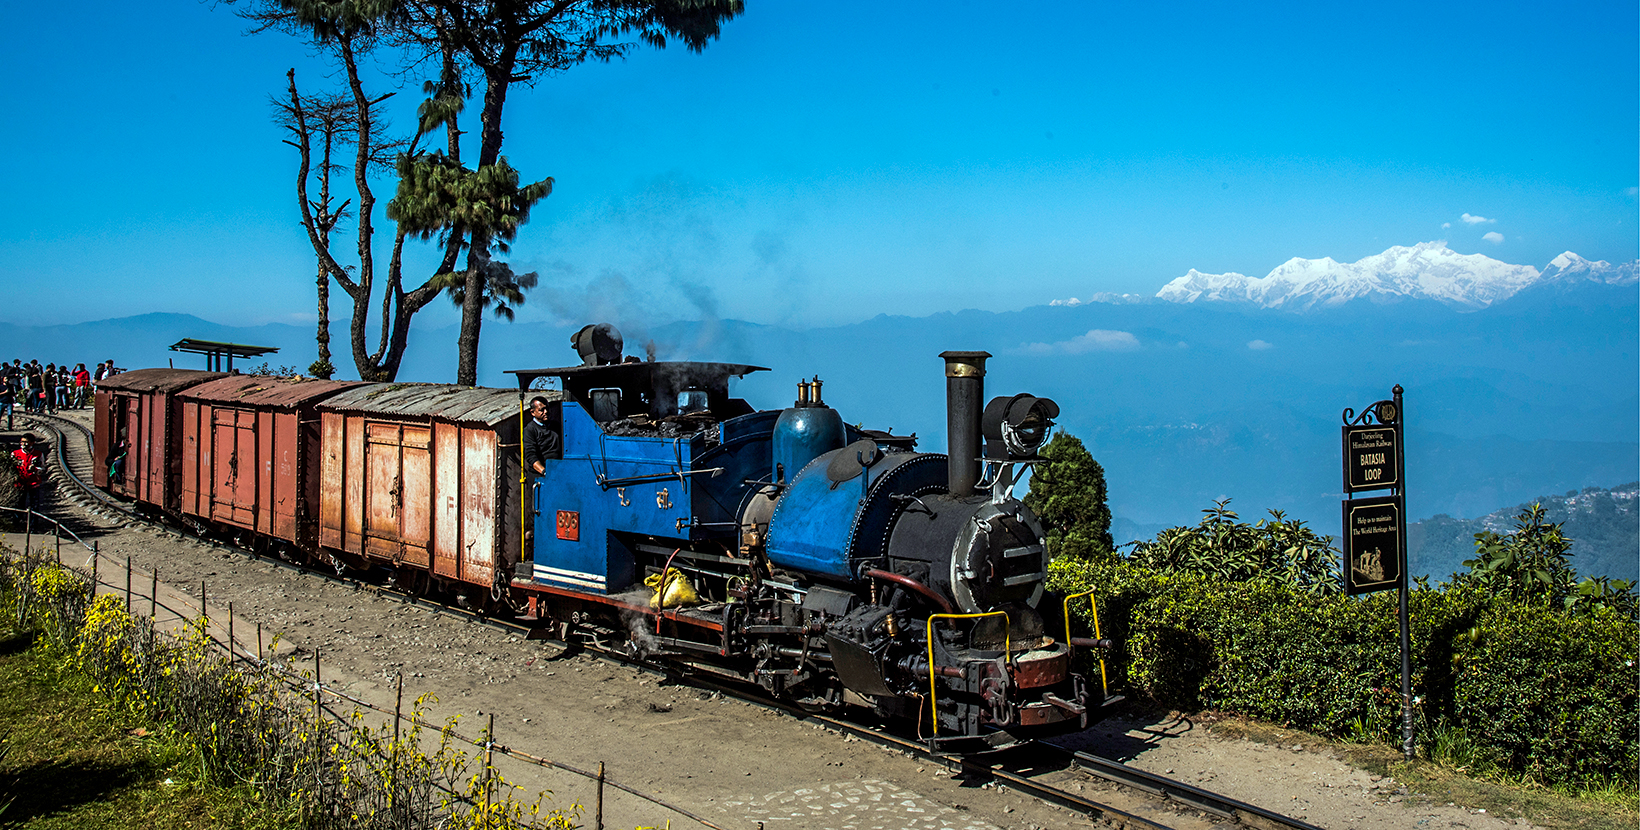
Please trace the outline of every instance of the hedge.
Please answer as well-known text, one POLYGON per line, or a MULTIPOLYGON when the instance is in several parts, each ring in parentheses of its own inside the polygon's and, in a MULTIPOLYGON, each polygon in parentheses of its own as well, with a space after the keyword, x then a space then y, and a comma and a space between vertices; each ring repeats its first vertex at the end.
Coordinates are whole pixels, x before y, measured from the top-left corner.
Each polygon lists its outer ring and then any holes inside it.
MULTIPOLYGON (((1088 561, 1061 557, 1050 566, 1050 588, 1068 595, 1096 588, 1104 635, 1118 644, 1108 665, 1113 681, 1125 678, 1128 691, 1159 705, 1190 711, 1213 708, 1346 739, 1400 742, 1400 660, 1395 592, 1383 592, 1358 598, 1318 595, 1275 582, 1227 582, 1189 573, 1161 574, 1118 559, 1088 561)), ((1508 771, 1575 785, 1625 781, 1635 787, 1640 754, 1637 750, 1640 632, 1635 620, 1604 608, 1575 614, 1542 606, 1529 606, 1460 586, 1449 590, 1420 588, 1411 593, 1412 678, 1419 732, 1426 740, 1431 729, 1460 729, 1508 771)), ((1087 605, 1078 603, 1072 610, 1087 625, 1087 605)))

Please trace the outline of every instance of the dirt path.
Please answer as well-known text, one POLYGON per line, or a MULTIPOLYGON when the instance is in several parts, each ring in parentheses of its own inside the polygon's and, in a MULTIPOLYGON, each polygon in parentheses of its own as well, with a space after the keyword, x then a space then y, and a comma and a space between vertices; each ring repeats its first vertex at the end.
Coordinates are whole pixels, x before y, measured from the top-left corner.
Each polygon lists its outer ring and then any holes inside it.
MULTIPOLYGON (((566 654, 555 644, 532 641, 350 586, 321 580, 194 540, 146 529, 122 527, 58 498, 48 504, 61 515, 72 510, 81 529, 98 543, 104 583, 123 594, 125 560, 141 575, 158 571, 164 604, 195 611, 204 582, 213 618, 225 622, 227 603, 234 603, 236 638, 249 642, 259 623, 268 639, 274 633, 305 662, 318 650, 326 683, 391 709, 395 674, 404 674, 406 701, 427 691, 438 695, 432 716, 462 715, 461 731, 475 735, 492 713, 500 742, 589 771, 603 762, 611 779, 691 811, 726 828, 952 828, 1036 828, 1043 830, 1097 826, 1085 818, 988 785, 976 785, 945 770, 773 712, 596 658, 566 654)), ((1220 738, 1179 719, 1157 723, 1119 721, 1102 725, 1063 742, 1331 828, 1488 830, 1525 825, 1455 807, 1412 806, 1393 782, 1378 781, 1327 753, 1220 738)), ((1043 774, 1045 779, 1181 830, 1219 827, 1221 821, 1062 770, 1043 774)), ((550 789, 556 806, 593 802, 593 783, 569 773, 519 765, 504 773, 528 790, 550 789)), ((685 817, 611 789, 604 808, 606 827, 697 826, 685 817)), ((0 541, 21 549, 22 536, 8 533, 0 541)), ((80 567, 85 557, 65 550, 64 561, 80 567)), ((137 576, 136 589, 146 595, 148 578, 137 576)))

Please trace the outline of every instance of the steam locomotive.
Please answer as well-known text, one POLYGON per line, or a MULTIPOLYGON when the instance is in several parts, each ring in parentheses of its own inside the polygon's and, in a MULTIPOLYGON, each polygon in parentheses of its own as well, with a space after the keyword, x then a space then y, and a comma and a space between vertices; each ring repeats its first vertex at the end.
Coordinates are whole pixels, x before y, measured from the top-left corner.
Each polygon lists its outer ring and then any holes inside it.
POLYGON ((1061 608, 1043 605, 1046 563, 1039 520, 1011 493, 1060 414, 1054 401, 1025 394, 984 399, 985 352, 945 351, 948 454, 915 452, 916 438, 849 426, 822 398, 820 379, 800 382, 792 407, 759 412, 729 392, 729 381, 764 368, 732 363, 644 361, 624 356, 620 332, 602 325, 585 327, 571 339, 581 360, 577 366, 514 370, 517 392, 423 384, 368 384, 155 369, 121 374, 98 390, 96 482, 206 533, 226 534, 254 550, 345 570, 376 573, 406 591, 443 591, 465 606, 511 615, 567 642, 582 639, 651 660, 759 685, 776 695, 819 710, 861 705, 911 725, 933 750, 961 753, 986 751, 1088 726, 1120 699, 1072 670, 1074 649, 1109 647, 1108 641, 1073 636, 1061 608), (525 463, 525 425, 531 417, 558 440, 525 463))

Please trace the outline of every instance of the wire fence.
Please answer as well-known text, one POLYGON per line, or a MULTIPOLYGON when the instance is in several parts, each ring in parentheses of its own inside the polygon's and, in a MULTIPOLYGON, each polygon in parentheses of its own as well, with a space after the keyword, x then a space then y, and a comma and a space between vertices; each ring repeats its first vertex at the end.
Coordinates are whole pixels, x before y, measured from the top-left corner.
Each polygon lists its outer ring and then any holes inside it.
MULTIPOLYGON (((161 599, 161 583, 157 569, 144 574, 127 559, 115 560, 123 563, 123 581, 117 564, 110 575, 96 540, 88 541, 54 518, 29 508, 0 508, 24 514, 24 562, 34 553, 49 554, 53 562, 83 579, 93 599, 99 593, 123 594, 126 613, 136 619, 140 602, 146 600, 148 625, 156 626, 161 612, 175 617, 177 626, 197 625, 210 647, 224 654, 230 667, 273 675, 290 691, 311 699, 316 710, 339 723, 350 724, 354 718, 331 707, 333 703, 344 702, 359 710, 368 710, 391 718, 395 736, 401 724, 415 729, 428 728, 483 753, 487 775, 493 758, 498 755, 538 768, 557 770, 585 779, 594 785, 594 828, 604 830, 605 788, 619 790, 712 830, 726 828, 680 806, 617 781, 608 775, 604 761, 594 771, 513 747, 494 738, 494 714, 489 714, 489 725, 478 738, 460 733, 448 725, 433 724, 421 716, 419 709, 406 714, 403 704, 403 674, 395 675, 395 705, 391 709, 370 702, 324 682, 320 650, 313 650, 311 676, 291 665, 281 665, 265 643, 261 624, 255 626, 255 649, 236 632, 233 602, 227 603, 226 624, 218 624, 223 636, 212 633, 207 584, 201 580, 198 609, 179 609, 161 599), (86 551, 84 562, 76 566, 72 550, 75 545, 86 551), (69 539, 71 554, 66 564, 63 557, 63 538, 69 539), (142 576, 147 576, 146 595, 141 589, 142 576), (50 528, 50 541, 44 530, 50 528)), ((465 800, 467 795, 444 788, 448 795, 465 800)), ((487 799, 488 785, 481 789, 487 799)))

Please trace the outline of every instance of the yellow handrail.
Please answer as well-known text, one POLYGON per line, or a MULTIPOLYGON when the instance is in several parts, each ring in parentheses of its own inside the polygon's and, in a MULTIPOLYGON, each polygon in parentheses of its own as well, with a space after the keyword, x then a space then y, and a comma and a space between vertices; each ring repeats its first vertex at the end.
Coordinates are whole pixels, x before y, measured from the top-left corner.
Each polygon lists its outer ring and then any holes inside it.
MULTIPOLYGON (((1096 602, 1092 595, 1096 590, 1089 590, 1084 592, 1065 597, 1063 604, 1063 614, 1065 622, 1065 643, 1067 647, 1071 647, 1071 634, 1069 605, 1072 600, 1085 596, 1089 597, 1094 629, 1095 639, 1102 639, 1096 602)), ((1099 662, 1101 673, 1101 686, 1103 694, 1108 697, 1108 682, 1105 659, 1100 655, 1099 662)))
POLYGON ((520 472, 518 507, 520 519, 519 552, 519 562, 523 562, 525 554, 529 553, 532 558, 531 578, 533 581, 533 550, 527 550, 527 540, 529 536, 529 520, 533 514, 534 504, 527 504, 529 492, 528 484, 530 477, 530 472, 525 463, 524 431, 528 424, 525 414, 525 398, 528 390, 521 390, 519 409, 520 417, 519 450, 520 472))
POLYGON ((934 738, 938 736, 938 716, 936 695, 935 664, 932 646, 932 638, 935 619, 972 619, 1003 615, 1005 624, 1005 661, 1011 662, 1011 621, 1006 612, 1000 611, 993 612, 962 614, 944 613, 931 615, 926 621, 925 630, 925 638, 930 680, 930 710, 934 738))

